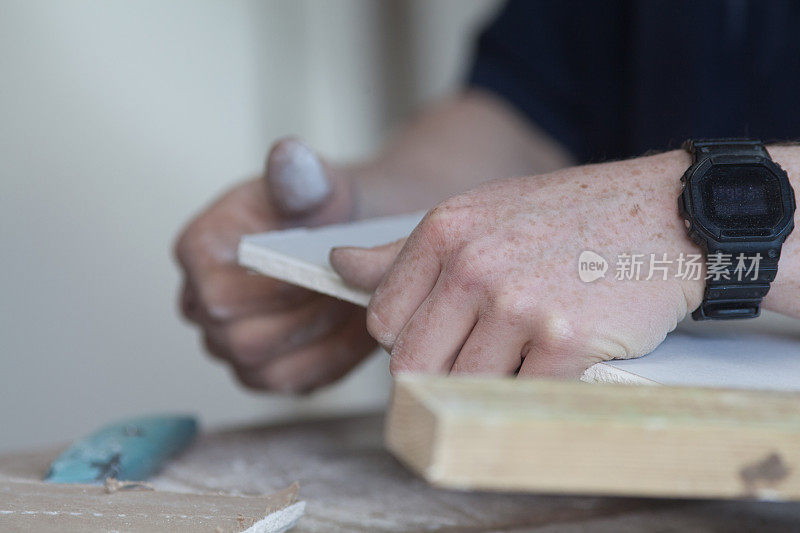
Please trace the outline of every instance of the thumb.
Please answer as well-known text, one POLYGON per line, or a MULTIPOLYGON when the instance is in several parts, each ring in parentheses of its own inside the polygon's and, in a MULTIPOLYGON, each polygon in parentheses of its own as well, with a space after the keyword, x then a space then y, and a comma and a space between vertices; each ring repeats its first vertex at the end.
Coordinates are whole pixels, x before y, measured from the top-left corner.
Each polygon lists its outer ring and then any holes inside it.
POLYGON ((271 149, 267 159, 265 178, 270 200, 278 212, 289 217, 305 215, 323 206, 332 195, 333 185, 321 160, 307 145, 297 138, 287 137, 276 142, 271 149))
POLYGON ((347 284, 370 292, 374 291, 406 242, 406 237, 394 242, 371 248, 353 247, 349 246, 332 248, 329 257, 330 263, 334 269, 344 280, 347 284))

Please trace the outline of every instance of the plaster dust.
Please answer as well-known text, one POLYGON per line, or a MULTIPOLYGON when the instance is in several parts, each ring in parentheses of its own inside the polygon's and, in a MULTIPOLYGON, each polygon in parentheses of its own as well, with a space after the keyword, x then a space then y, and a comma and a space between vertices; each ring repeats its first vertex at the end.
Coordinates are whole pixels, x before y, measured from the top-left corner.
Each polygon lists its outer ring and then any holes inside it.
POLYGON ((268 185, 274 200, 282 210, 288 213, 302 213, 320 204, 333 192, 320 160, 307 145, 296 139, 287 139, 275 145, 268 157, 266 176, 268 185))

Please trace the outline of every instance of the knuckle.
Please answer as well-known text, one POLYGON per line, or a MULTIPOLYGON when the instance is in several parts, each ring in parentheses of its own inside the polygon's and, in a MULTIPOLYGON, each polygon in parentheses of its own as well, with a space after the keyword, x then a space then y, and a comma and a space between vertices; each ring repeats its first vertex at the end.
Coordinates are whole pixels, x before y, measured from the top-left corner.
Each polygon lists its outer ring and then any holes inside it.
POLYGON ((480 282, 483 281, 483 277, 480 266, 476 264, 474 260, 465 254, 458 254, 452 261, 448 268, 451 279, 459 286, 463 288, 467 288, 480 282))
POLYGON ((494 312, 511 326, 519 326, 532 323, 533 319, 537 312, 537 306, 533 300, 522 295, 517 291, 511 291, 503 290, 494 298, 494 312))
POLYGON ((477 290, 483 292, 490 287, 493 274, 493 267, 485 249, 478 245, 469 245, 454 254, 447 266, 447 270, 451 281, 457 288, 464 292, 472 292, 477 290))
POLYGON ((205 350, 210 354, 218 358, 225 358, 224 355, 217 344, 212 338, 208 332, 209 331, 205 331, 202 336, 202 343, 205 350))
POLYGON ((421 227, 429 231, 433 231, 441 229, 445 227, 449 224, 450 215, 450 211, 446 203, 440 203, 427 212, 420 224, 421 227))
POLYGON ((273 365, 268 365, 262 368, 257 372, 258 380, 262 388, 273 390, 280 389, 281 385, 285 384, 285 380, 275 371, 273 365))
POLYGON ((179 310, 183 317, 192 322, 200 324, 200 318, 197 311, 197 303, 192 293, 185 283, 179 298, 179 310))
POLYGON ((260 362, 266 353, 268 348, 258 337, 247 331, 242 329, 233 328, 227 336, 227 340, 232 360, 237 364, 244 366, 252 366, 260 362))
POLYGON ((177 238, 173 245, 173 255, 180 265, 185 268, 192 262, 197 246, 197 234, 196 223, 193 222, 187 226, 177 238))
POLYGON ((452 205, 450 201, 446 201, 429 210, 419 225, 418 229, 422 237, 436 247, 441 248, 445 248, 453 242, 459 230, 463 228, 463 216, 460 209, 452 205))
POLYGON ((269 388, 262 380, 259 372, 249 368, 234 366, 234 371, 238 380, 245 388, 256 391, 262 391, 269 388))
POLYGON ((277 374, 271 366, 267 366, 262 368, 254 368, 241 365, 234 363, 232 366, 237 379, 245 388, 256 391, 287 390, 285 383, 277 374))
POLYGON ((262 388, 287 394, 296 393, 301 391, 301 384, 298 377, 286 372, 281 369, 279 364, 269 364, 259 370, 259 380, 262 385, 262 388))
POLYGON ((584 336, 576 322, 560 315, 550 314, 543 319, 540 323, 540 330, 535 341, 539 350, 552 356, 567 355, 571 354, 584 343, 584 336))
POLYGON ((172 254, 176 261, 177 261, 184 269, 189 260, 189 246, 187 234, 184 232, 177 238, 173 244, 172 250, 172 254))
POLYGON ((198 303, 204 314, 212 323, 223 323, 228 321, 233 318, 233 314, 230 303, 223 288, 219 287, 212 279, 198 287, 198 303))

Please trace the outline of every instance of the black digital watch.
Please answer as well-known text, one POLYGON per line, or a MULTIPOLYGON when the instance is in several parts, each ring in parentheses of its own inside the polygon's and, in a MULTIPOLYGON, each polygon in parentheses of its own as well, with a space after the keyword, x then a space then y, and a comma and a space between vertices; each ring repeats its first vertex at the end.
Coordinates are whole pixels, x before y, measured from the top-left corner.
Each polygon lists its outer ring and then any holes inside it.
POLYGON ((752 318, 759 316, 761 303, 777 273, 782 244, 794 228, 795 197, 786 172, 772 160, 763 144, 759 140, 745 139, 686 140, 683 147, 692 154, 692 164, 682 177, 683 189, 678 201, 680 213, 687 227, 689 236, 706 254, 706 286, 702 305, 691 314, 695 320, 752 318))

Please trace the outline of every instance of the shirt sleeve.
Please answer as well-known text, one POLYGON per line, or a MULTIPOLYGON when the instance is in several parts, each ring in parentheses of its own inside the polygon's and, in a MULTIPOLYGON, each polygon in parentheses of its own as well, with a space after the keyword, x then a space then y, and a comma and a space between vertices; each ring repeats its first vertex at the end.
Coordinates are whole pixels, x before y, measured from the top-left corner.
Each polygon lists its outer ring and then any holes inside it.
POLYGON ((619 149, 615 144, 624 121, 624 80, 626 76, 625 45, 627 38, 623 0, 602 1, 560 0, 524 1, 512 0, 478 37, 468 81, 469 86, 485 89, 503 98, 565 147, 581 162, 595 161, 617 156, 619 149))

